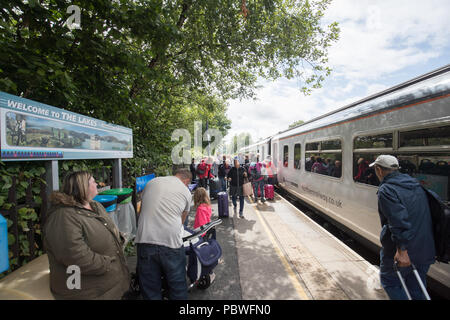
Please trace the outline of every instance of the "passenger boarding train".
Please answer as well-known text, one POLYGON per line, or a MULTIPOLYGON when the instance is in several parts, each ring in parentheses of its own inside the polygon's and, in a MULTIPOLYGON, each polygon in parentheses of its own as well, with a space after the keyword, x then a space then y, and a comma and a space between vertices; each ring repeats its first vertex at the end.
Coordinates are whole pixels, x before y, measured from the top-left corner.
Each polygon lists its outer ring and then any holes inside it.
MULTIPOLYGON (((402 173, 407 173, 419 180, 424 186, 433 190, 445 201, 450 201, 450 64, 441 68, 321 116, 294 128, 281 132, 240 150, 241 155, 249 154, 254 159, 257 153, 261 161, 271 159, 276 169, 278 186, 322 213, 327 217, 365 241, 369 248, 378 252, 381 245, 379 239, 381 228, 377 205, 377 193, 379 181, 369 165, 379 154, 391 154, 399 159, 402 173), (322 160, 322 165, 312 165, 318 158, 322 160)), ((435 263, 430 269, 428 275, 432 280, 429 285, 449 298, 450 284, 450 264, 435 263)))

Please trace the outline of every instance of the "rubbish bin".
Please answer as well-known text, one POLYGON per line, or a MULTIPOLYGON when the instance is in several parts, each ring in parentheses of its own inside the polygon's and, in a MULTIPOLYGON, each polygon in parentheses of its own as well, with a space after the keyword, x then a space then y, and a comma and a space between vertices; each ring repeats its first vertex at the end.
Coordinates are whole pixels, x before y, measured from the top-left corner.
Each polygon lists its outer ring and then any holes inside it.
POLYGON ((118 222, 116 210, 117 206, 117 201, 118 197, 115 195, 97 195, 93 200, 100 202, 105 208, 106 212, 108 212, 111 219, 112 219, 116 226, 118 226, 118 222))
POLYGON ((1 273, 9 269, 9 264, 8 245, 8 240, 7 223, 6 219, 0 214, 0 273, 1 273))
POLYGON ((117 206, 115 211, 117 219, 117 224, 119 231, 123 233, 127 241, 127 242, 133 239, 136 235, 137 230, 136 225, 136 215, 135 210, 131 202, 133 189, 129 188, 118 188, 116 189, 105 190, 99 194, 102 195, 113 195, 117 196, 117 206))

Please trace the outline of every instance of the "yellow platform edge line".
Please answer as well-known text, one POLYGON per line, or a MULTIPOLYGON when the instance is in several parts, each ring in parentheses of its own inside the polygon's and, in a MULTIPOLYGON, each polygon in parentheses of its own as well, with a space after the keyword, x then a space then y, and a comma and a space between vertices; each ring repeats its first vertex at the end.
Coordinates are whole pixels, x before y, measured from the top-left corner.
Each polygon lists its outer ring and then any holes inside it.
MULTIPOLYGON (((274 247, 275 251, 279 257, 295 289, 302 300, 310 300, 309 296, 307 295, 296 274, 287 260, 285 256, 282 252, 280 248, 278 243, 274 237, 271 230, 270 230, 258 209, 254 206, 252 206, 256 213, 258 218, 260 221, 265 231, 268 236, 274 247)), ((249 198, 250 204, 254 204, 251 198, 249 198)))

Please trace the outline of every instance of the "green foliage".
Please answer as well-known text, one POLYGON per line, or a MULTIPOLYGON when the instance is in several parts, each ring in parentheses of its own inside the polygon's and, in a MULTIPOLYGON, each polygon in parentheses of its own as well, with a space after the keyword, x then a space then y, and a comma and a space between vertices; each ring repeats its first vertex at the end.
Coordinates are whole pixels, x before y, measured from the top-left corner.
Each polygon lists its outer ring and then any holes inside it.
MULTIPOLYGON (((55 0, 35 1, 10 0, 3 3, 0 15, 0 90, 19 96, 131 128, 133 132, 134 158, 122 161, 131 178, 146 172, 154 172, 158 175, 169 174, 171 167, 171 149, 177 143, 170 140, 173 129, 184 128, 194 134, 194 121, 202 121, 204 131, 207 120, 210 128, 217 127, 225 136, 232 122, 226 117, 227 101, 231 98, 245 98, 254 97, 258 77, 276 79, 282 76, 299 79, 303 93, 319 87, 330 71, 327 65, 327 51, 330 45, 338 39, 339 29, 336 22, 324 27, 320 21, 331 0, 302 1, 294 0, 259 0, 243 2, 239 0, 109 1, 76 0, 71 2, 55 0), (81 29, 69 30, 65 24, 69 15, 66 10, 70 3, 81 7, 81 29)), ((12 205, 6 199, 14 175, 19 177, 16 190, 19 203, 24 203, 25 191, 31 185, 34 201, 40 204, 39 185, 44 182, 40 177, 44 170, 42 163, 34 162, 0 164, 0 208, 7 211, 12 205)), ((61 178, 69 171, 88 170, 92 172, 104 166, 111 167, 111 161, 60 161, 61 178)), ((21 232, 35 222, 33 211, 22 211, 21 232)), ((22 236, 20 248, 25 258, 29 248, 22 236)), ((27 259, 13 257, 11 262, 14 267, 27 259)), ((96 177, 98 182, 106 177, 96 177)))
POLYGON ((339 36, 337 23, 322 27, 321 18, 330 1, 266 0, 247 1, 245 11, 240 0, 119 1, 72 1, 81 8, 81 29, 69 30, 65 24, 68 17, 66 10, 69 2, 53 0, 24 2, 19 0, 13 0, 4 4, 0 16, 0 90, 132 128, 134 135, 134 155, 158 166, 166 158, 174 144, 171 140, 171 132, 178 127, 193 130, 194 120, 209 121, 211 127, 216 127, 225 135, 231 123, 226 116, 226 101, 231 98, 245 98, 254 96, 258 76, 269 79, 276 79, 282 76, 299 79, 304 93, 319 86, 330 71, 327 65, 327 49, 339 36))
POLYGON ((288 129, 289 127, 289 129, 292 128, 296 127, 304 123, 304 122, 303 120, 299 120, 297 121, 296 121, 289 125, 288 129))
POLYGON ((42 254, 41 239, 41 227, 39 221, 39 215, 35 208, 26 203, 26 190, 30 188, 32 195, 32 200, 38 208, 42 202, 40 194, 41 184, 46 184, 42 176, 45 172, 42 162, 11 162, 7 164, 0 162, 0 172, 1 176, 0 185, 0 212, 4 213, 4 211, 12 209, 15 204, 8 202, 8 194, 13 182, 13 177, 16 177, 16 187, 15 191, 17 200, 17 205, 21 207, 17 210, 18 218, 17 222, 18 230, 18 240, 13 234, 11 228, 13 221, 7 217, 8 237, 8 241, 10 249, 9 255, 10 259, 10 272, 28 262, 30 258, 30 244, 28 238, 28 234, 32 229, 37 236, 36 247, 36 255, 42 254), (11 249, 17 239, 19 246, 19 256, 15 257, 11 249))

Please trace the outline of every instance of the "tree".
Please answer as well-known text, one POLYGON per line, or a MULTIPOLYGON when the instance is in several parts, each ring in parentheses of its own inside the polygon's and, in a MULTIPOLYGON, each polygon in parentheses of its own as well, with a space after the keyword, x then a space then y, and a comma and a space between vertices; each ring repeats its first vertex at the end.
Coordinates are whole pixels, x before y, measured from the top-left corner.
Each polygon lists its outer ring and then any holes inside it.
POLYGON ((304 122, 303 120, 299 120, 297 121, 296 121, 289 125, 288 129, 289 127, 289 129, 292 128, 296 127, 304 123, 304 122))
POLYGON ((0 16, 0 90, 128 127, 133 128, 135 157, 147 159, 153 165, 167 165, 173 143, 170 139, 172 130, 185 127, 195 120, 209 120, 226 134, 231 122, 225 117, 226 101, 231 98, 254 97, 257 77, 276 79, 282 76, 301 79, 302 89, 306 93, 319 86, 330 70, 327 66, 327 49, 338 37, 339 32, 336 22, 323 28, 320 21, 330 0, 303 1, 295 0, 257 0, 249 2, 238 0, 111 1, 107 0, 76 0, 71 3, 81 8, 81 29, 69 30, 65 24, 68 17, 66 10, 69 3, 59 0, 27 1, 12 0, 4 4, 0 16))

